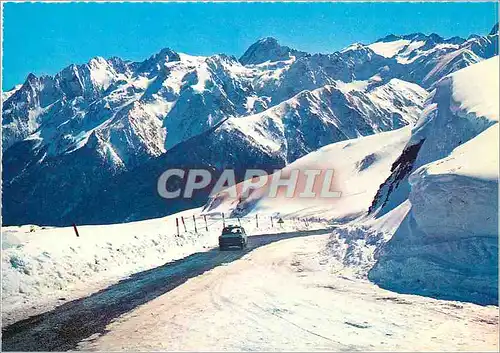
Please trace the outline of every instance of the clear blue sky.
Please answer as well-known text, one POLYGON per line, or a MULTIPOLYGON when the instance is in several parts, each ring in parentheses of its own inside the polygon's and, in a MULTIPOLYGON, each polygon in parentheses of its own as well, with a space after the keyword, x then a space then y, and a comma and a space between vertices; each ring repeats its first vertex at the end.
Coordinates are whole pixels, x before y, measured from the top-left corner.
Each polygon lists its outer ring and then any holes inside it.
POLYGON ((71 63, 83 63, 95 56, 109 57, 114 55, 133 60, 142 60, 165 47, 190 54, 207 55, 218 53, 232 54, 239 57, 249 45, 261 37, 272 36, 278 39, 280 43, 309 52, 331 52, 342 48, 354 42, 371 42, 390 33, 401 34, 414 32, 437 33, 445 37, 457 35, 465 37, 472 33, 484 34, 490 31, 497 18, 497 3, 64 3, 8 3, 4 5, 3 75, 2 87, 9 90, 15 84, 22 83, 29 72, 39 74, 54 74, 71 63))

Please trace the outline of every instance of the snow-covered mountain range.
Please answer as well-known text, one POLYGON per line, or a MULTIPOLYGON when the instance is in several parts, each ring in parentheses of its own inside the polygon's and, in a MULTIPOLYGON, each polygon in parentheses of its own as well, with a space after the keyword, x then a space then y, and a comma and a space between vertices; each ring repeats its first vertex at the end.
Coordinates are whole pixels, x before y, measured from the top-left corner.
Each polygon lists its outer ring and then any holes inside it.
POLYGON ((435 34, 390 35, 368 45, 357 43, 332 54, 310 54, 281 45, 273 38, 262 39, 250 46, 240 59, 221 54, 208 57, 197 57, 165 49, 141 62, 133 62, 114 57, 109 59, 97 57, 82 65, 70 65, 55 75, 38 77, 30 73, 25 82, 2 94, 3 192, 3 224, 36 224, 106 223, 155 217, 204 203, 208 196, 202 193, 192 200, 165 201, 156 194, 158 176, 167 168, 209 167, 216 171, 229 167, 238 170, 260 167, 270 170, 280 168, 321 147, 332 143, 391 130, 416 122, 421 114, 427 94, 436 88, 434 96, 438 95, 447 79, 442 80, 446 75, 498 54, 498 26, 488 36, 473 35, 466 39, 456 37, 445 39, 435 34))

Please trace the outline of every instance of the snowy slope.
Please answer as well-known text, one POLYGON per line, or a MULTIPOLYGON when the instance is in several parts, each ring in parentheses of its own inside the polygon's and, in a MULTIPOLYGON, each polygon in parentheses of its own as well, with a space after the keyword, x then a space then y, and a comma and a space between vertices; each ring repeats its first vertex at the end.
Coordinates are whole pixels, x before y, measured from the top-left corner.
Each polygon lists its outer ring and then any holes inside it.
POLYGON ((390 210, 407 199, 409 191, 408 177, 412 171, 423 165, 445 157, 455 148, 473 138, 489 127, 498 122, 498 97, 499 93, 498 80, 498 70, 499 60, 496 56, 450 75, 440 82, 431 96, 426 103, 423 114, 413 129, 411 138, 404 150, 392 167, 393 171, 391 175, 380 188, 374 201, 371 210, 382 214, 390 210))
MULTIPOLYGON (((391 58, 393 57, 404 49, 408 47, 411 42, 410 40, 400 39, 396 40, 387 42, 383 41, 378 42, 368 45, 368 47, 378 54, 387 58, 391 58)), ((423 42, 418 42, 417 41, 418 45, 413 45, 416 47, 423 45, 423 42)))
POLYGON ((415 187, 415 181, 424 177, 430 178, 434 175, 440 175, 452 172, 453 175, 487 181, 496 181, 498 178, 498 171, 496 167, 498 164, 498 149, 494 147, 498 146, 498 133, 499 125, 495 124, 475 138, 458 147, 447 157, 439 161, 428 164, 420 168, 411 175, 410 182, 412 189, 415 187))
MULTIPOLYGON (((303 186, 296 190, 296 194, 302 191, 305 183, 305 176, 304 171, 308 169, 334 169, 334 182, 330 190, 343 192, 339 199, 323 198, 286 198, 281 192, 275 199, 268 196, 268 186, 255 190, 249 197, 238 202, 238 199, 231 198, 229 194, 222 192, 210 199, 204 209, 205 213, 224 212, 231 211, 235 214, 246 214, 256 212, 273 213, 278 212, 283 215, 298 216, 313 216, 340 220, 351 219, 366 212, 380 184, 389 174, 391 165, 409 139, 410 129, 406 127, 398 130, 350 140, 329 145, 307 155, 290 164, 283 169, 284 173, 297 169, 300 171, 298 184, 303 186)), ((242 184, 238 184, 237 189, 241 193, 242 184)), ((314 189, 319 192, 320 184, 314 189)))
POLYGON ((452 76, 454 88, 453 93, 453 99, 459 104, 458 108, 478 117, 483 117, 488 120, 495 121, 499 121, 499 112, 498 101, 499 91, 498 78, 497 74, 499 69, 499 57, 497 56, 478 65, 461 70, 452 76))
POLYGON ((11 89, 6 91, 2 91, 2 102, 4 102, 18 90, 23 86, 19 84, 20 85, 17 85, 11 89))
POLYGON ((290 162, 329 143, 370 135, 374 133, 396 129, 415 122, 427 93, 417 85, 394 79, 386 84, 362 90, 353 90, 342 83, 324 87, 311 91, 304 91, 292 98, 259 114, 242 119, 234 118, 228 120, 219 128, 233 135, 237 132, 247 136, 251 144, 284 155, 285 162, 290 162))
POLYGON ((392 60, 391 71, 398 72, 398 77, 411 82, 415 82, 428 89, 434 88, 437 82, 445 76, 453 72, 494 56, 498 54, 498 26, 495 26, 487 36, 472 35, 467 40, 459 37, 445 38, 435 34, 426 35, 422 33, 416 33, 405 35, 390 35, 380 39, 373 43, 368 45, 357 44, 356 49, 369 48, 379 55, 392 60))
MULTIPOLYGON (((383 287, 402 292, 428 295, 441 298, 463 300, 486 304, 498 304, 498 142, 499 138, 498 125, 499 110, 498 105, 498 56, 453 73, 439 83, 433 97, 428 101, 425 112, 413 129, 411 139, 392 167, 392 174, 380 188, 371 208, 372 217, 393 218, 401 221, 383 232, 385 240, 379 243, 377 262, 369 274, 369 278, 383 287), (407 211, 402 220, 400 210, 403 206, 407 211)), ((369 224, 362 227, 367 233, 374 233, 369 224)))

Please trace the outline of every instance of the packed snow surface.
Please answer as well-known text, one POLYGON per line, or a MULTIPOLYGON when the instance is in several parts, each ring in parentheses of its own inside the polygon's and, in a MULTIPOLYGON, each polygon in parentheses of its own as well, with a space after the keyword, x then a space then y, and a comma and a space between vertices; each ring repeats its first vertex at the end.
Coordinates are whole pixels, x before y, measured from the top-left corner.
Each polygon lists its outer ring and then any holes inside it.
POLYGON ((104 334, 96 334, 81 342, 78 348, 83 350, 126 351, 327 351, 416 351, 469 350, 492 351, 498 349, 498 311, 496 307, 486 307, 465 303, 436 300, 418 296, 398 294, 381 289, 365 280, 337 274, 341 267, 325 248, 329 240, 329 234, 280 241, 254 250, 238 260, 213 269, 160 296, 124 315, 107 326, 104 334))

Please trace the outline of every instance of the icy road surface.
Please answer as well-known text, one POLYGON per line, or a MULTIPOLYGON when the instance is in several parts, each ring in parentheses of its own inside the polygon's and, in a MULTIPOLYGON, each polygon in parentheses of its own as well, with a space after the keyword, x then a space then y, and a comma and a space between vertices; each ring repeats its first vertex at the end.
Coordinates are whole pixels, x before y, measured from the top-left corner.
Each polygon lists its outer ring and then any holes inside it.
POLYGON ((498 308, 398 294, 381 289, 367 281, 339 276, 329 254, 323 252, 328 238, 328 230, 250 237, 250 248, 243 252, 210 250, 136 275, 94 295, 62 306, 53 311, 11 326, 4 333, 3 350, 59 350, 74 349, 115 351, 184 350, 188 351, 257 350, 315 351, 320 350, 420 350, 433 351, 450 350, 498 351, 498 308))

